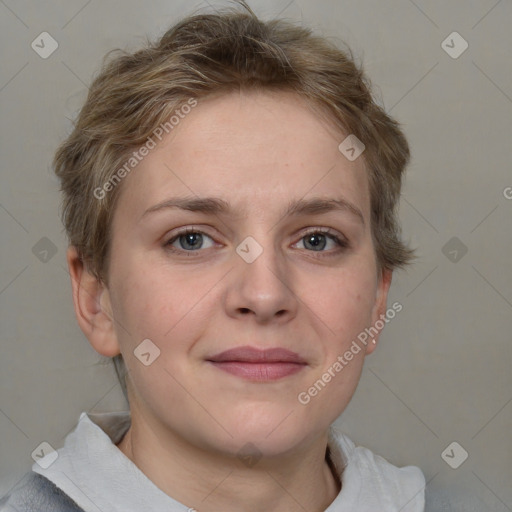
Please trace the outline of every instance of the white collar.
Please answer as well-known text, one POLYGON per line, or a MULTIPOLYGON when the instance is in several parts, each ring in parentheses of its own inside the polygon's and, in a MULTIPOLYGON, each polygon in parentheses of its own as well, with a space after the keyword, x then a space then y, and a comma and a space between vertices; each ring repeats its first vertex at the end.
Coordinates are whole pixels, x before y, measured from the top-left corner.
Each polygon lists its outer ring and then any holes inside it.
MULTIPOLYGON (((50 480, 67 494, 86 512, 125 512, 145 510, 151 502, 151 510, 165 510, 169 512, 184 512, 188 508, 167 495, 142 473, 135 464, 118 449, 116 445, 130 426, 130 412, 90 413, 82 412, 76 429, 66 437, 64 446, 57 450, 58 457, 47 469, 43 469, 45 458, 56 455, 48 454, 31 468, 50 480)), ((329 445, 331 459, 338 475, 342 475, 342 490, 325 512, 371 512, 380 511, 423 512, 425 480, 419 468, 411 466, 400 468, 392 465, 366 448, 358 447, 333 425, 329 431, 329 445)))

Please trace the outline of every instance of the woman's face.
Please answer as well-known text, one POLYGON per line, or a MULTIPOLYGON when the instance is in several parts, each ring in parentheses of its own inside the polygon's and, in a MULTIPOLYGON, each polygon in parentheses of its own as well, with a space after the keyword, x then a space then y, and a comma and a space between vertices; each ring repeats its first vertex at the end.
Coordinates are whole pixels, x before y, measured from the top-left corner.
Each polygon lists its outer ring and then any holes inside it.
POLYGON ((204 449, 235 453, 249 441, 265 454, 284 453, 321 435, 346 407, 356 388, 365 355, 373 349, 371 342, 348 362, 309 401, 299 400, 349 348, 354 340, 383 313, 390 280, 378 277, 370 224, 370 200, 363 158, 349 161, 337 147, 346 137, 328 126, 293 93, 232 93, 198 102, 124 180, 113 220, 108 295, 116 326, 114 335, 129 371, 132 413, 163 432, 168 431, 204 449))

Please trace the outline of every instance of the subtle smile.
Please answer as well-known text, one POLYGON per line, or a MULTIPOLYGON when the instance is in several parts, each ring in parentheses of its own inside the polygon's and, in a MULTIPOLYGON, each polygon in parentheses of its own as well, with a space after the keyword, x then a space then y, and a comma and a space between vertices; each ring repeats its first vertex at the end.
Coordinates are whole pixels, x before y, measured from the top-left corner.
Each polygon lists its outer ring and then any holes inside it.
POLYGON ((271 381, 283 378, 294 374, 302 370, 307 366, 307 362, 296 353, 283 348, 277 348, 262 350, 247 346, 243 346, 228 350, 208 358, 207 361, 219 369, 223 371, 242 378, 253 381, 271 381))

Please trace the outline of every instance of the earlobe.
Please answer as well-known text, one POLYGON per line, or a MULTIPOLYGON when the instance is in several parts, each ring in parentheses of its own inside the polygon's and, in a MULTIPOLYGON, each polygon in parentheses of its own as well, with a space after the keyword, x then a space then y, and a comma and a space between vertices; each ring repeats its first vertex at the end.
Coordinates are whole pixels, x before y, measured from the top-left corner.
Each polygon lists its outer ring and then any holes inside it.
POLYGON ((88 270, 80 257, 75 247, 70 246, 66 254, 69 271, 71 278, 73 300, 75 312, 79 326, 95 350, 104 356, 112 357, 120 353, 119 345, 114 327, 114 321, 109 292, 108 288, 88 270))
MULTIPOLYGON (((375 303, 373 308, 371 317, 372 321, 372 327, 377 328, 376 324, 380 320, 379 325, 382 321, 382 319, 386 314, 387 302, 387 298, 392 279, 393 270, 384 269, 381 274, 379 280, 376 293, 375 303)), ((372 338, 372 342, 368 343, 366 347, 366 355, 371 354, 374 350, 380 336, 380 331, 372 338)))

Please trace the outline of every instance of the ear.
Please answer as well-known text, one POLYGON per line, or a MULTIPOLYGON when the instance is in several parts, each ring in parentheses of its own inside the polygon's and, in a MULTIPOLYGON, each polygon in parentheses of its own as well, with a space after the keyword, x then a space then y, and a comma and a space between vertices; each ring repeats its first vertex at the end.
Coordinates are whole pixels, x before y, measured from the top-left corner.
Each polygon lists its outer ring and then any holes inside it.
POLYGON ((67 262, 71 278, 74 307, 79 326, 95 350, 104 356, 112 357, 120 353, 120 349, 115 331, 109 292, 106 286, 87 270, 75 247, 70 246, 66 254, 67 262))
MULTIPOLYGON (((391 270, 384 269, 380 274, 379 280, 377 285, 377 289, 375 303, 372 309, 371 320, 371 326, 375 326, 376 322, 379 320, 383 322, 384 320, 387 308, 387 298, 392 279, 392 275, 393 271, 391 270)), ((366 345, 366 355, 371 354, 374 350, 379 339, 381 330, 373 337, 371 342, 366 345)))

